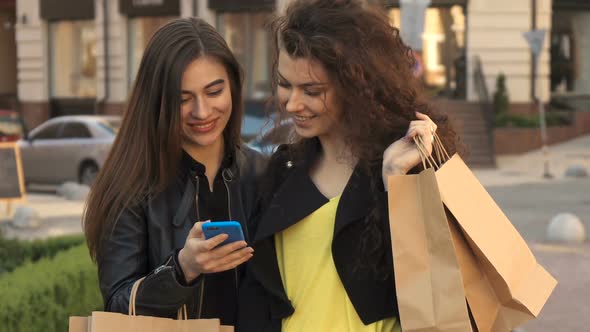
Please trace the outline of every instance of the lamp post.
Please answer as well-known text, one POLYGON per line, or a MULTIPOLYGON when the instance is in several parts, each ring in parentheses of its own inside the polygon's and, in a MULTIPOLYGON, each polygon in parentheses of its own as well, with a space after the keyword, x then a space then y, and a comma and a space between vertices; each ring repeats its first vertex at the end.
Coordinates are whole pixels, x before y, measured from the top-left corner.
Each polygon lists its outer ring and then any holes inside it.
MULTIPOLYGON (((533 79, 532 85, 537 87, 539 89, 533 89, 533 92, 538 91, 533 95, 533 99, 538 103, 539 115, 540 130, 542 145, 542 149, 544 160, 544 170, 543 177, 548 179, 554 177, 550 172, 548 153, 549 154, 547 143, 547 134, 545 110, 540 94, 541 89, 539 85, 541 83, 536 74, 533 79)), ((536 29, 524 33, 523 35, 530 47, 533 57, 533 64, 534 72, 538 72, 539 58, 541 54, 546 34, 546 30, 540 29, 536 29)))

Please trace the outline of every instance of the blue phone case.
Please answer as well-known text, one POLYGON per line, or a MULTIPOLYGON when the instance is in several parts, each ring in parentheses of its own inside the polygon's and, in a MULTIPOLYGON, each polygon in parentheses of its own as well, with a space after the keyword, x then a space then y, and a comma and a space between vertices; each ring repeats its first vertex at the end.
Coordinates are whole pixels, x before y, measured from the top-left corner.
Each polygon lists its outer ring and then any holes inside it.
POLYGON ((243 241, 245 240, 240 223, 235 221, 221 221, 217 222, 213 222, 203 223, 202 228, 206 240, 216 236, 220 234, 228 234, 229 236, 225 241, 220 244, 220 246, 231 243, 237 241, 243 241))

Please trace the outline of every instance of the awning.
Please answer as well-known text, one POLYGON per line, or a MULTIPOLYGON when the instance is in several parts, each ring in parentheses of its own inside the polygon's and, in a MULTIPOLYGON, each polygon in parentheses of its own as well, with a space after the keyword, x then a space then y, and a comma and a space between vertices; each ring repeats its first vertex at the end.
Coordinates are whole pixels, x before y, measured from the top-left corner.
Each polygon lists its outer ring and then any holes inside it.
POLYGON ((208 7, 213 10, 220 11, 263 11, 274 10, 276 1, 274 0, 208 0, 208 7))
MULTIPOLYGON (((451 7, 455 5, 465 6, 468 2, 468 0, 431 0, 430 8, 431 7, 451 7)), ((399 7, 401 1, 399 0, 373 0, 373 2, 377 1, 381 1, 385 7, 399 7)))
POLYGON ((81 20, 94 19, 95 14, 94 9, 94 0, 40 0, 40 10, 41 18, 45 20, 81 20))
POLYGON ((120 0, 119 5, 120 13, 129 17, 146 16, 180 16, 180 5, 179 0, 120 0))
POLYGON ((553 0, 553 10, 590 10, 590 1, 586 0, 553 0))

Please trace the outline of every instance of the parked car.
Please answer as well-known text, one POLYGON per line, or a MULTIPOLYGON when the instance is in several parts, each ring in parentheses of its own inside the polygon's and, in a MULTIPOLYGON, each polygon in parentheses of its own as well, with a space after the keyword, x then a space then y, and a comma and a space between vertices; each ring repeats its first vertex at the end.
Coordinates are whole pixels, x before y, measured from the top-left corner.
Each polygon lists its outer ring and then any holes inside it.
POLYGON ((249 114, 244 114, 241 130, 241 136, 243 140, 247 142, 253 139, 262 132, 263 132, 270 126, 269 121, 265 117, 261 116, 257 116, 249 114))
POLYGON ((0 110, 0 142, 15 142, 21 137, 22 133, 22 127, 17 113, 13 111, 5 110, 0 110))
POLYGON ((26 137, 18 141, 21 153, 25 183, 48 184, 60 184, 67 181, 76 181, 82 184, 88 185, 92 184, 99 170, 103 165, 120 126, 121 120, 119 116, 63 116, 50 119, 31 131, 26 137))

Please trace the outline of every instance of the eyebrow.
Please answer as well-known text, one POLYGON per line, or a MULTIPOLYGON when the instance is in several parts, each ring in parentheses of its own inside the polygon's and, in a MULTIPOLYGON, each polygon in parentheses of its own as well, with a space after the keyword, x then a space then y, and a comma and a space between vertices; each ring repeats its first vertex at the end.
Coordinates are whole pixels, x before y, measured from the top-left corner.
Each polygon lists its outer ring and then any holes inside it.
MULTIPOLYGON (((225 80, 223 79, 217 79, 207 84, 204 88, 205 89, 207 89, 213 87, 213 86, 225 83, 225 80)), ((187 94, 194 95, 193 91, 183 90, 180 92, 183 94, 187 94)))
MULTIPOLYGON (((323 86, 328 84, 325 82, 308 82, 298 85, 302 87, 306 87, 323 86)), ((277 73, 280 79, 285 81, 290 82, 280 73, 277 69, 277 73)))

